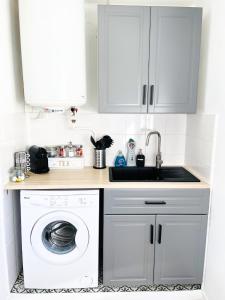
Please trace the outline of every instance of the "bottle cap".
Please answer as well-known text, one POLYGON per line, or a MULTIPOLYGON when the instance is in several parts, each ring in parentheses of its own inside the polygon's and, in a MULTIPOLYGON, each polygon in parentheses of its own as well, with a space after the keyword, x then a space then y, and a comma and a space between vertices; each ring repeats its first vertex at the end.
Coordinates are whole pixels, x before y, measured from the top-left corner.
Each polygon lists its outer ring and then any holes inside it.
POLYGON ((141 147, 139 150, 139 154, 143 154, 142 151, 141 147))

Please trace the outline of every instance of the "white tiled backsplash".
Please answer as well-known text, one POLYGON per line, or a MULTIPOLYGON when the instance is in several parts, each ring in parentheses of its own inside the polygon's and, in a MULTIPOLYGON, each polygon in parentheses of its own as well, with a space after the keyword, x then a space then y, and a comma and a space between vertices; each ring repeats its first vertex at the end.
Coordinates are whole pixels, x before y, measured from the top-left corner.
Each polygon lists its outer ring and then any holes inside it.
POLYGON ((216 123, 216 115, 205 115, 197 114, 195 115, 188 115, 187 118, 186 144, 185 155, 185 165, 190 166, 201 174, 206 180, 210 182, 211 178, 212 161, 213 153, 214 139, 214 135, 216 123))
POLYGON ((145 147, 146 134, 151 130, 159 130, 162 136, 162 152, 164 164, 169 165, 183 165, 185 156, 186 115, 142 115, 134 114, 130 115, 118 114, 107 114, 89 113, 79 112, 75 129, 69 128, 67 121, 64 115, 45 115, 40 119, 32 119, 31 115, 28 116, 28 145, 36 144, 41 146, 59 144, 64 144, 71 140, 75 143, 84 145, 85 159, 85 165, 89 166, 93 164, 93 147, 90 141, 90 134, 95 135, 97 139, 106 134, 111 136, 114 141, 113 146, 107 150, 107 165, 113 165, 116 154, 121 149, 126 155, 126 145, 129 138, 133 138, 136 142, 137 146, 137 150, 141 147, 146 157, 146 163, 150 165, 154 164, 155 156, 157 149, 157 138, 152 136, 148 147, 145 147))

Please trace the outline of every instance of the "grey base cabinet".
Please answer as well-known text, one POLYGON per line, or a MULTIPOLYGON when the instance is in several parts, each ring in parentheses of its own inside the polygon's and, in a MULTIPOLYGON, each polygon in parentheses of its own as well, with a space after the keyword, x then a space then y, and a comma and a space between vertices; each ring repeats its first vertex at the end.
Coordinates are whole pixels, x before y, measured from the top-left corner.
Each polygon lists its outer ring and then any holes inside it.
POLYGON ((134 285, 153 284, 154 247, 154 243, 150 241, 150 228, 155 225, 155 216, 129 215, 109 215, 104 217, 104 233, 105 231, 104 240, 104 283, 112 285, 123 285, 128 283, 134 285))
POLYGON ((156 234, 157 236, 155 246, 155 257, 154 280, 154 284, 197 284, 202 282, 203 266, 204 262, 205 242, 207 223, 207 215, 160 215, 156 217, 156 234))
POLYGON ((192 190, 188 189, 160 190, 155 189, 131 190, 124 189, 112 190, 105 190, 104 221, 103 268, 103 280, 104 284, 117 286, 124 285, 129 285, 133 286, 145 284, 145 285, 158 284, 201 284, 204 264, 205 242, 206 238, 209 196, 209 190, 205 189, 201 190, 200 189, 192 190), (176 213, 180 210, 180 214, 176 213))

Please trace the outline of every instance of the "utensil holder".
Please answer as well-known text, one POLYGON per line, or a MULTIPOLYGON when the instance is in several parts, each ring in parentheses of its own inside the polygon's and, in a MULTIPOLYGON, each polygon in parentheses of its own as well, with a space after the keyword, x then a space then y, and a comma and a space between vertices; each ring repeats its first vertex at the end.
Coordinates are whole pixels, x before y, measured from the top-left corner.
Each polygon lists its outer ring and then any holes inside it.
POLYGON ((93 168, 98 169, 102 169, 106 168, 106 150, 104 149, 100 150, 96 149, 94 149, 94 164, 93 168))

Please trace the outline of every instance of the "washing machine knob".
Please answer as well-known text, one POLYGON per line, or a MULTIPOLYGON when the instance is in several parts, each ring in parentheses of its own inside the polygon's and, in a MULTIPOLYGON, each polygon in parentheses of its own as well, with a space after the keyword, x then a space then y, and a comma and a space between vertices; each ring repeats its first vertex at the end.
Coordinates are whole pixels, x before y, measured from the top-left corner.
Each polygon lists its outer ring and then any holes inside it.
POLYGON ((52 207, 56 205, 56 200, 52 199, 49 201, 50 206, 52 207))
POLYGON ((88 203, 87 199, 83 197, 81 197, 80 196, 79 201, 82 206, 86 206, 88 203))
POLYGON ((81 277, 80 281, 82 286, 85 287, 90 287, 91 286, 93 282, 93 278, 87 275, 86 275, 82 277, 81 277))

